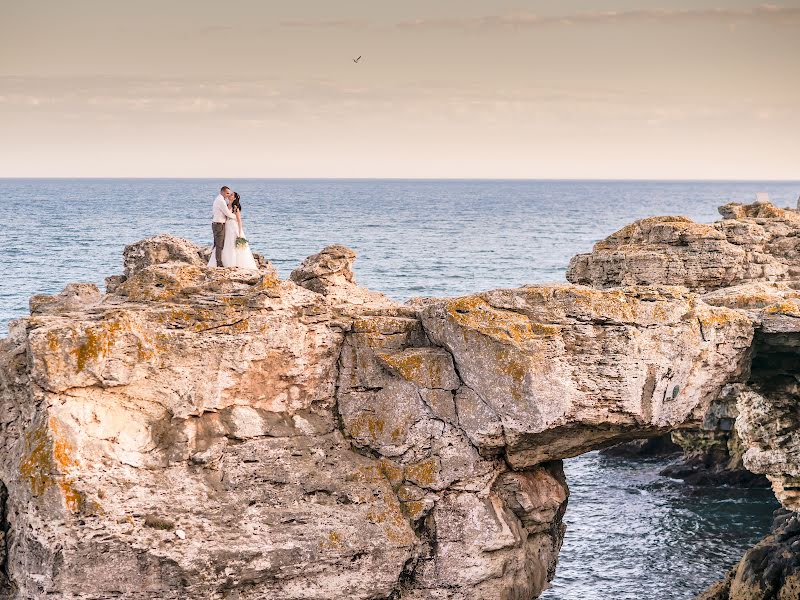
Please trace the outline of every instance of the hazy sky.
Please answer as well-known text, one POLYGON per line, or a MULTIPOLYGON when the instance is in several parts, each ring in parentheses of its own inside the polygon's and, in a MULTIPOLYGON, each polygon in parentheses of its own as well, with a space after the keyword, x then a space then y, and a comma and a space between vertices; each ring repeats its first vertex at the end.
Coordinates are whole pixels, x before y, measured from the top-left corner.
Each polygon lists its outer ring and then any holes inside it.
POLYGON ((0 176, 649 178, 753 178, 800 179, 800 0, 762 4, 741 0, 562 0, 558 1, 480 0, 226 0, 0 0, 0 176))

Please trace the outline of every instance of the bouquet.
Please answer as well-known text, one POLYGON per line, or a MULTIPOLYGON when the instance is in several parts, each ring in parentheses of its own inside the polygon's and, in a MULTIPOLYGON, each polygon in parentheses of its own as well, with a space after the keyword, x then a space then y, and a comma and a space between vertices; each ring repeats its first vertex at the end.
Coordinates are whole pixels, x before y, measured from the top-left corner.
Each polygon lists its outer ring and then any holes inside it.
POLYGON ((235 246, 238 248, 243 248, 248 246, 248 241, 246 238, 242 237, 237 237, 235 241, 235 246))

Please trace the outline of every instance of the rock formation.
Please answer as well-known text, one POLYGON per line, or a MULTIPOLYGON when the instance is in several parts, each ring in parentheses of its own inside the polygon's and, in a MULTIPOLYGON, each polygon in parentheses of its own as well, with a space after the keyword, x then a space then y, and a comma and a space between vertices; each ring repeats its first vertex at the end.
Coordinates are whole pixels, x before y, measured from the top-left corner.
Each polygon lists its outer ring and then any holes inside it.
MULTIPOLYGON (((537 597, 555 573, 568 494, 560 459, 628 440, 701 426, 725 390, 737 389, 737 429, 748 468, 768 475, 783 505, 797 511, 797 417, 792 362, 800 315, 792 287, 756 281, 774 276, 775 269, 733 268, 728 279, 748 275, 742 287, 720 290, 703 264, 700 238, 672 258, 692 276, 672 283, 644 274, 642 262, 630 261, 637 285, 607 289, 605 275, 595 288, 569 284, 539 285, 400 304, 355 285, 352 250, 334 245, 307 259, 283 282, 266 263, 260 272, 206 268, 203 250, 184 240, 160 235, 125 249, 125 275, 109 279, 105 295, 92 286, 69 286, 62 294, 31 299, 31 316, 13 322, 0 350, 0 586, 10 598, 174 598, 467 600, 537 597), (701 279, 716 292, 702 295, 686 287, 701 279)), ((753 216, 747 211, 718 231, 743 231, 760 246, 741 249, 746 257, 780 262, 793 215, 753 216)), ((584 258, 581 273, 597 273, 594 258, 584 258)))
POLYGON ((672 433, 666 433, 660 435, 621 443, 601 450, 600 454, 613 457, 638 458, 663 457, 678 455, 682 452, 681 446, 677 445, 672 439, 672 433))
POLYGON ((786 600, 800 598, 800 521, 797 514, 780 508, 776 513, 772 528, 772 533, 747 552, 742 559, 727 575, 725 579, 715 584, 699 596, 696 600, 724 600, 771 599, 786 600))
POLYGON ((735 428, 735 423, 738 416, 737 401, 743 388, 742 384, 733 384, 725 388, 706 413, 700 428, 687 428, 676 430, 671 433, 671 438, 683 451, 683 460, 676 464, 671 464, 661 471, 661 475, 684 480, 691 485, 712 486, 729 485, 748 488, 761 487, 769 487, 769 482, 765 476, 754 473, 744 466, 744 453, 746 449, 735 428))
POLYGON ((724 219, 710 225, 695 223, 684 217, 654 217, 641 220, 627 226, 595 245, 592 253, 576 255, 570 263, 567 278, 570 282, 606 288, 624 285, 682 285, 699 292, 708 291, 749 282, 768 282, 800 280, 800 252, 795 237, 800 227, 800 212, 757 203, 750 205, 729 204, 719 208, 724 219))
MULTIPOLYGON (((700 225, 681 217, 661 217, 639 221, 626 227, 596 245, 591 253, 573 257, 566 279, 604 289, 621 284, 677 284, 699 292, 704 303, 737 310, 753 322, 753 344, 749 350, 745 375, 724 388, 697 425, 685 424, 671 435, 687 449, 689 462, 669 475, 682 474, 699 483, 735 483, 758 486, 759 480, 748 474, 765 475, 782 505, 791 511, 800 511, 800 389, 800 242, 800 212, 763 203, 748 205, 729 204, 719 208, 724 220, 708 225, 700 225)), ((800 545, 776 545, 769 537, 745 556, 726 581, 703 595, 704 599, 798 598, 796 565, 800 563, 800 545)))

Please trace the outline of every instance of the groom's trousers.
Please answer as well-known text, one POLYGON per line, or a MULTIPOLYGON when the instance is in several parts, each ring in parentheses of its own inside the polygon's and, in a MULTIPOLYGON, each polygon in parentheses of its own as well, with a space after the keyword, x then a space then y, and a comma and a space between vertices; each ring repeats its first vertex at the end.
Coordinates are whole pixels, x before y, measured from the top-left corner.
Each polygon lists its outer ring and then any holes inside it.
POLYGON ((216 262, 218 267, 223 267, 222 258, 222 251, 224 246, 225 236, 225 224, 223 223, 212 222, 212 229, 216 262))

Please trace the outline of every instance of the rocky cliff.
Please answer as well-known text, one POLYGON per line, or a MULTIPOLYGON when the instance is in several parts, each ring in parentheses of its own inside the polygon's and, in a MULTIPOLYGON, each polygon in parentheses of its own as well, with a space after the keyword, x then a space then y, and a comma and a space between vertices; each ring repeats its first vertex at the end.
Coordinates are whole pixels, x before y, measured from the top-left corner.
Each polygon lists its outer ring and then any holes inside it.
POLYGON ((797 580, 800 561, 800 542, 795 544, 800 498, 800 312, 800 212, 760 203, 749 205, 728 204, 719 209, 723 219, 710 225, 696 224, 682 217, 659 217, 635 222, 596 245, 591 253, 573 257, 567 275, 568 280, 604 289, 623 284, 678 284, 699 293, 702 303, 731 308, 749 317, 753 324, 753 339, 743 376, 726 385, 697 424, 684 424, 671 435, 686 450, 688 462, 675 468, 668 474, 682 476, 695 483, 760 485, 759 476, 767 476, 777 497, 786 509, 776 520, 775 533, 745 555, 726 580, 702 596, 706 600, 733 600, 799 597, 797 580))
MULTIPOLYGON (((675 241, 673 265, 683 264, 692 278, 632 280, 591 279, 593 255, 576 258, 569 276, 594 285, 540 285, 400 304, 354 283, 352 250, 334 245, 307 259, 283 282, 265 261, 260 272, 204 268, 202 250, 179 238, 158 236, 126 248, 123 275, 109 278, 105 295, 91 285, 70 285, 60 295, 31 298, 31 316, 14 322, 0 348, 0 586, 10 598, 271 598, 501 599, 537 597, 554 575, 568 493, 560 459, 623 441, 701 425, 719 398, 736 390, 736 424, 748 468, 768 476, 785 507, 798 510, 797 419, 792 359, 800 337, 800 299, 787 282, 792 272, 787 241, 795 215, 776 210, 767 217, 742 211, 722 229, 739 231, 747 262, 763 255, 788 264, 782 274, 736 266, 728 279, 747 273, 746 283, 736 288, 693 284, 712 280, 686 248, 686 235, 666 229, 656 239, 675 241)), ((642 277, 634 243, 615 251, 642 277)), ((695 231, 687 222, 674 219, 669 227, 695 231)))

